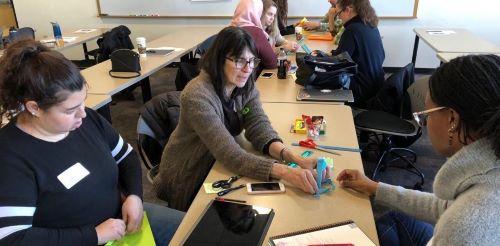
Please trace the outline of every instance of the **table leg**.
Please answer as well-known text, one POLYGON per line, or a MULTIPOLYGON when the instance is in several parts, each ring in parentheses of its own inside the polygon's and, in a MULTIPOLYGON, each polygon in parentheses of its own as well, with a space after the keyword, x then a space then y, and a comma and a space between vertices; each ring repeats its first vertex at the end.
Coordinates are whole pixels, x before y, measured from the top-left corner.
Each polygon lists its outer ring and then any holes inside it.
POLYGON ((141 85, 142 94, 143 98, 143 102, 145 103, 151 99, 152 97, 150 82, 149 77, 145 77, 147 78, 142 79, 140 83, 141 85))
POLYGON ((414 47, 413 49, 412 62, 415 66, 416 62, 417 52, 418 51, 419 39, 418 35, 415 35, 414 47))
POLYGON ((88 49, 86 43, 84 43, 82 44, 84 53, 85 60, 89 60, 88 51, 88 49))
POLYGON ((100 114, 111 124, 112 122, 111 118, 110 107, 109 108, 110 103, 107 103, 107 104, 97 109, 96 111, 100 114))

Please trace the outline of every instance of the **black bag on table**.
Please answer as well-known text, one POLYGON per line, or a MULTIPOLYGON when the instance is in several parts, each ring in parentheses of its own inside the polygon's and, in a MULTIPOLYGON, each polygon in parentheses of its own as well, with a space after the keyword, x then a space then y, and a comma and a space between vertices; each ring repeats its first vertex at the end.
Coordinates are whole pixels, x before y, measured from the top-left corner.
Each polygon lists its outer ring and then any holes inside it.
POLYGON ((320 54, 317 56, 308 55, 304 53, 297 53, 296 60, 298 67, 296 74, 296 83, 305 86, 313 86, 318 88, 333 89, 341 89, 339 88, 349 89, 350 77, 357 73, 357 65, 346 51, 336 56, 324 56, 320 54))
POLYGON ((141 70, 139 53, 128 49, 117 49, 111 53, 110 58, 112 64, 112 68, 109 72, 109 76, 116 78, 132 78, 137 77, 141 75, 140 70, 141 70), (132 72, 137 74, 129 76, 123 76, 112 74, 117 72, 132 72))

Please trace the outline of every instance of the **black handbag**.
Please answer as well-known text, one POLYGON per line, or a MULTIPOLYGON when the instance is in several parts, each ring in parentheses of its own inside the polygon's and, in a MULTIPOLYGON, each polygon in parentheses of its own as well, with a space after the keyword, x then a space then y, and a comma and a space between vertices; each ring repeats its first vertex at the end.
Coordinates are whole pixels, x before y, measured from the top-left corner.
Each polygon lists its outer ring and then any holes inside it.
POLYGON ((341 89, 339 88, 349 89, 350 77, 357 73, 357 65, 346 51, 340 54, 335 56, 324 56, 320 54, 317 56, 307 55, 303 53, 297 53, 296 57, 297 61, 298 69, 296 73, 296 83, 305 86, 313 86, 318 88, 333 89, 341 89))
POLYGON ((112 68, 109 72, 109 76, 116 78, 132 78, 137 77, 141 75, 140 71, 141 69, 140 62, 140 58, 138 53, 128 49, 117 49, 111 53, 110 57, 112 68), (127 76, 113 75, 117 72, 131 72, 136 73, 135 75, 127 76))

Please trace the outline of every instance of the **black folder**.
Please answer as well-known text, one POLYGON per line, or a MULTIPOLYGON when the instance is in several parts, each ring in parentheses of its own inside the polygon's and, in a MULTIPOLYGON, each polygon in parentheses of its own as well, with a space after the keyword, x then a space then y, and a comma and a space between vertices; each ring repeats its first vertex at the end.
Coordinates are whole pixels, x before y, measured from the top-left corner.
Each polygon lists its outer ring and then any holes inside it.
POLYGON ((273 209, 260 207, 241 203, 237 203, 212 200, 207 207, 198 221, 193 227, 191 231, 185 239, 183 245, 202 245, 207 246, 214 245, 223 246, 228 245, 251 246, 256 246, 261 245, 266 235, 274 214, 273 209))

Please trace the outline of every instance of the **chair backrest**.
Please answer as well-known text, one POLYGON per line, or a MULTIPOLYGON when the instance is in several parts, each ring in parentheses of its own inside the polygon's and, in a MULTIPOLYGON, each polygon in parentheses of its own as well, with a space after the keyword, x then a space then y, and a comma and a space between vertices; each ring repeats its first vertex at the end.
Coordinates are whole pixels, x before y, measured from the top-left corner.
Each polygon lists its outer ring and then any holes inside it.
POLYGON ((130 37, 131 32, 129 28, 123 25, 119 25, 121 26, 116 27, 105 33, 104 33, 102 38, 98 39, 97 43, 100 50, 97 59, 98 63, 109 59, 112 52, 117 49, 133 49, 134 47, 130 37))
POLYGON ((425 98, 427 93, 429 89, 428 85, 430 76, 423 76, 417 79, 416 79, 414 83, 410 85, 410 86, 407 91, 408 94, 410 98, 411 104, 411 110, 412 112, 416 112, 423 111, 425 107, 425 98))
POLYGON ((405 119, 411 119, 411 103, 407 91, 408 87, 415 81, 414 76, 414 68, 413 63, 411 63, 391 74, 385 81, 383 87, 379 90, 375 96, 367 101, 368 109, 383 111, 393 114, 405 119))
POLYGON ((137 126, 137 144, 141 158, 146 167, 150 169, 156 166, 160 163, 163 150, 171 134, 177 125, 180 112, 180 91, 172 91, 156 96, 146 103, 141 111, 137 126))
POLYGON ((217 36, 217 34, 213 35, 208 38, 199 45, 195 51, 195 54, 202 56, 206 53, 211 46, 215 40, 217 36))
POLYGON ((35 39, 35 32, 33 28, 29 27, 24 27, 22 28, 9 30, 9 43, 13 43, 20 40, 27 39, 35 39))

